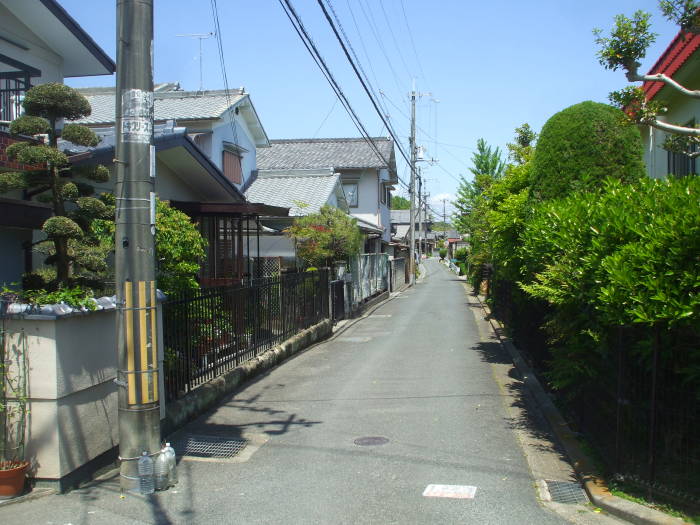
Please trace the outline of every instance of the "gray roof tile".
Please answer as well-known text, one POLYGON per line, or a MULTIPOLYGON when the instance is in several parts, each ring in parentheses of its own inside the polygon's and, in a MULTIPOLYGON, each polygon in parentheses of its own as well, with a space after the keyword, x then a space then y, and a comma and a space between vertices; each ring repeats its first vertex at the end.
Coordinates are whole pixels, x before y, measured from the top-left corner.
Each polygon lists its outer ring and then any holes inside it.
POLYGON ((364 168, 386 168, 388 163, 394 165, 394 155, 393 140, 385 138, 372 138, 383 157, 384 161, 379 157, 365 140, 360 138, 335 138, 333 139, 302 139, 272 140, 269 147, 257 149, 257 165, 259 170, 290 169, 307 169, 326 168, 341 169, 364 168))
MULTIPOLYGON (((195 120, 219 118, 228 108, 247 96, 239 90, 230 90, 230 105, 225 90, 198 92, 174 91, 154 92, 154 117, 156 121, 169 120, 195 120)), ((100 124, 113 123, 115 119, 115 88, 86 88, 78 90, 89 100, 92 110, 91 115, 75 122, 86 124, 100 124)))
POLYGON ((290 208, 289 216, 302 216, 318 212, 323 205, 327 204, 341 177, 337 174, 317 174, 301 175, 295 174, 267 175, 262 172, 245 192, 246 199, 250 202, 257 202, 269 205, 290 208))

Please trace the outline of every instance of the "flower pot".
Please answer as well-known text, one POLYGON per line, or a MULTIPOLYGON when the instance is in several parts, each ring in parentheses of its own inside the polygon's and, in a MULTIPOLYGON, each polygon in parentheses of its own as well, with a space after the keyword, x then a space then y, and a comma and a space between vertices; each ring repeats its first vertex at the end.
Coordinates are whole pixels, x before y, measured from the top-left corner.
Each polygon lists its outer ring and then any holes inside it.
POLYGON ((25 481, 25 473, 30 463, 26 461, 16 462, 4 461, 0 463, 0 499, 7 499, 15 497, 19 495, 23 492, 25 481))

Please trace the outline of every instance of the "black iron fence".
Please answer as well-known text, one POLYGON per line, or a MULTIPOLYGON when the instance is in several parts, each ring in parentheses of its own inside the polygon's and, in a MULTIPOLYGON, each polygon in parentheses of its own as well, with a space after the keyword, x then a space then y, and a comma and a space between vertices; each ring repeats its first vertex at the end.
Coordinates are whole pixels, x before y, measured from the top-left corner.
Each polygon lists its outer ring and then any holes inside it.
MULTIPOLYGON (((700 508, 700 440, 696 435, 700 424, 700 356, 697 351, 700 346, 700 334, 697 328, 667 329, 660 327, 627 326, 610 328, 605 335, 605 351, 591 349, 592 358, 586 366, 595 369, 595 378, 588 383, 563 394, 570 420, 599 456, 608 475, 640 488, 648 498, 672 501, 693 509, 700 508)), ((522 291, 509 281, 494 280, 490 287, 494 315, 508 325, 518 347, 525 352, 525 357, 538 374, 546 375, 552 355, 545 332, 537 327, 544 325, 549 306, 523 300, 522 291)))
POLYGON ((332 320, 335 322, 343 319, 346 317, 345 306, 345 294, 346 284, 345 280, 341 279, 330 282, 331 304, 331 310, 332 320))
POLYGON ((254 280, 250 283, 228 287, 204 289, 170 297, 163 306, 164 371, 166 401, 182 396, 194 388, 228 371, 305 329, 329 317, 329 273, 327 269, 312 272, 290 273, 274 277, 254 280))

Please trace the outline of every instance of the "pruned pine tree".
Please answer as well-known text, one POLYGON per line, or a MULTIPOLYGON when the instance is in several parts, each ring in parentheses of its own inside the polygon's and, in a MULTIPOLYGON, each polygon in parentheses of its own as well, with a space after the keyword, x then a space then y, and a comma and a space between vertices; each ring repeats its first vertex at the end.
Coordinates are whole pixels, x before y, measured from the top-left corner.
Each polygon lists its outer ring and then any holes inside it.
MULTIPOLYGON (((600 47, 597 55, 601 66, 614 71, 623 69, 629 82, 644 82, 651 81, 662 82, 667 86, 686 96, 693 98, 700 98, 700 90, 687 88, 672 78, 662 73, 650 74, 639 74, 640 60, 645 57, 647 49, 655 40, 657 35, 651 31, 650 14, 639 10, 631 18, 621 14, 616 16, 614 26, 609 36, 603 36, 601 29, 594 29, 595 41, 600 47)), ((694 151, 700 142, 700 128, 671 123, 658 119, 667 111, 662 102, 655 100, 647 100, 644 90, 639 86, 630 86, 612 93, 608 96, 612 104, 622 109, 633 122, 650 126, 668 133, 668 137, 663 146, 667 150, 687 155, 692 158, 699 156, 700 151, 694 151)), ((659 0, 659 7, 665 18, 679 25, 684 38, 690 38, 700 32, 700 2, 696 0, 659 0)))
POLYGON ((71 164, 66 154, 57 147, 59 138, 83 146, 95 147, 100 139, 87 127, 71 123, 60 127, 64 120, 74 120, 91 115, 91 109, 88 100, 74 89, 59 83, 49 83, 33 87, 27 91, 23 103, 25 113, 10 124, 10 134, 34 138, 10 144, 6 151, 8 158, 31 168, 26 171, 0 173, 0 194, 23 189, 25 197, 52 204, 54 215, 43 224, 42 230, 47 239, 34 245, 35 251, 47 255, 45 263, 56 266, 54 282, 44 283, 49 287, 58 287, 69 284, 79 272, 98 273, 106 269, 105 253, 91 237, 90 224, 94 218, 113 218, 113 208, 94 196, 94 186, 84 181, 105 182, 109 179, 109 170, 101 165, 78 167, 71 164))

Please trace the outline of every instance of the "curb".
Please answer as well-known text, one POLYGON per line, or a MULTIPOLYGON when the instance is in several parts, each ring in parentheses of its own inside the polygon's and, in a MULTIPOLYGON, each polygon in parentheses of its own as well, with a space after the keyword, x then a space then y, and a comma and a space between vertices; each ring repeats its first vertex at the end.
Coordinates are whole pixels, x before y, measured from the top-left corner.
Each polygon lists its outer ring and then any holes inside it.
POLYGON ((486 305, 481 296, 476 297, 497 337, 510 356, 523 381, 532 394, 553 431, 572 463, 573 467, 592 503, 611 514, 632 523, 643 525, 676 525, 689 523, 679 518, 672 517, 662 512, 611 494, 604 480, 597 475, 588 458, 584 453, 576 437, 544 389, 535 375, 523 359, 519 351, 510 338, 506 336, 504 328, 491 314, 490 308, 486 305))

